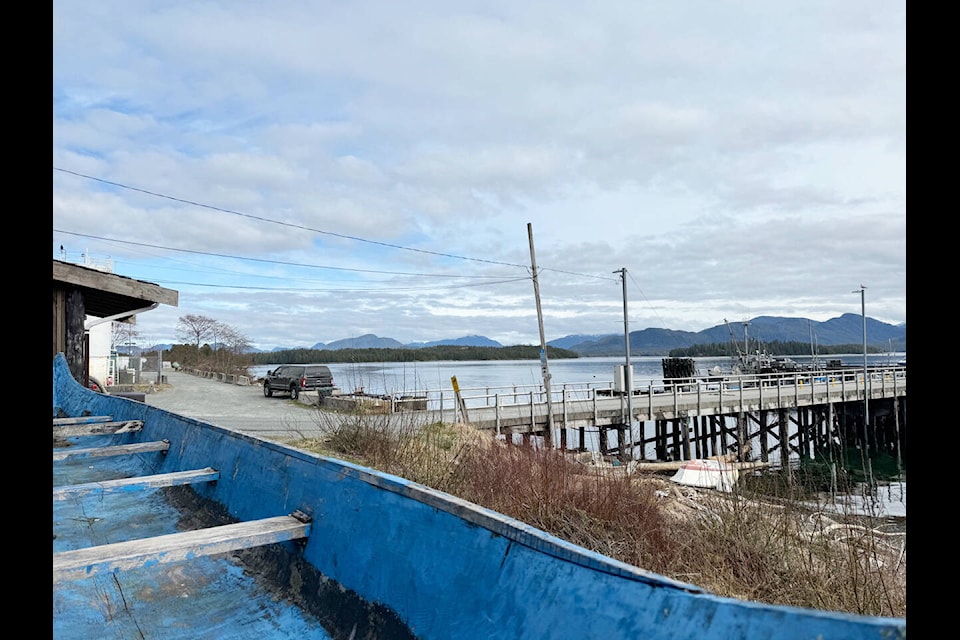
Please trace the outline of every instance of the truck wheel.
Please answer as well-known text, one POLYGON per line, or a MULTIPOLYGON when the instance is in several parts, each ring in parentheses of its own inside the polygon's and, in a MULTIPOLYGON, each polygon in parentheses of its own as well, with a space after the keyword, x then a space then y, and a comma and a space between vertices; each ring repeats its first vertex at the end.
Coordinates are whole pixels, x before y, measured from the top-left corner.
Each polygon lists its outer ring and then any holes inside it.
POLYGON ((263 393, 265 397, 272 397, 273 393, 272 389, 267 383, 263 383, 263 393))
POLYGON ((290 387, 290 397, 295 400, 298 399, 299 395, 299 390, 298 386, 294 385, 290 387))

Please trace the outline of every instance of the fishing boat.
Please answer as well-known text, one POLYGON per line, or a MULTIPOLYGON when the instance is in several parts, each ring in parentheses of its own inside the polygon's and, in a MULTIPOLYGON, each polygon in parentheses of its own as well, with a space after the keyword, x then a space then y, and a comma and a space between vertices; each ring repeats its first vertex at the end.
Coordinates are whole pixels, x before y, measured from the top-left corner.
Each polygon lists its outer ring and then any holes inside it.
POLYGON ((220 638, 243 639, 301 638, 546 639, 804 638, 887 639, 906 637, 906 620, 773 605, 719 597, 695 585, 670 579, 595 553, 506 516, 402 478, 169 412, 134 399, 95 392, 74 379, 62 352, 53 359, 53 633, 55 638, 220 638))
POLYGON ((755 347, 751 348, 751 343, 747 333, 748 322, 743 323, 744 338, 742 348, 734 334, 729 322, 724 320, 730 334, 731 343, 736 353, 730 374, 737 376, 746 375, 811 372, 819 371, 824 368, 819 359, 813 346, 813 340, 811 334, 811 345, 813 358, 809 364, 801 364, 786 356, 776 356, 768 353, 762 342, 754 338, 755 347))

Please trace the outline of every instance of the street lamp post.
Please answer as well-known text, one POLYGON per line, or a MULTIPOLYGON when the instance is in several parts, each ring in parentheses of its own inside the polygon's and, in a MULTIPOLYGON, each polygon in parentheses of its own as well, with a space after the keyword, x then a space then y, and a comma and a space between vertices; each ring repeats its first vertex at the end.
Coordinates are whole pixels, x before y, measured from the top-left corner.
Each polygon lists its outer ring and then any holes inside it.
MULTIPOLYGON (((626 278, 627 270, 625 267, 612 273, 620 273, 622 281, 623 293, 623 303, 625 346, 625 355, 626 361, 624 374, 624 378, 626 390, 626 395, 627 417, 626 421, 630 442, 630 460, 633 461, 635 453, 635 442, 633 431, 632 392, 633 388, 632 369, 630 353, 630 341, 627 302, 627 289, 626 278)), ((624 444, 619 442, 621 457, 625 455, 624 444)))
POLYGON ((858 290, 854 290, 853 293, 859 293, 861 298, 862 333, 863 341, 863 362, 864 384, 864 416, 863 420, 864 436, 864 451, 867 469, 868 483, 872 486, 873 482, 872 473, 872 466, 869 449, 869 386, 870 382, 868 370, 867 355, 867 337, 865 307, 865 286, 861 284, 858 290))

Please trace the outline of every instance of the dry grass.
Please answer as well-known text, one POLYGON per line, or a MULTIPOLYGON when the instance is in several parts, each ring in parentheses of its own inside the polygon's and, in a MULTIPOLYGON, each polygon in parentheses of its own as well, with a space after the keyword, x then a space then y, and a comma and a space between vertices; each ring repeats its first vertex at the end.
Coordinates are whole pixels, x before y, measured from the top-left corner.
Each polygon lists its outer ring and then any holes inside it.
POLYGON ((413 414, 393 424, 389 416, 321 413, 320 424, 326 436, 320 441, 298 441, 293 445, 341 457, 439 489, 522 521, 591 550, 674 579, 694 583, 718 595, 772 603, 870 615, 906 617, 906 569, 905 536, 884 534, 876 518, 833 515, 795 500, 772 501, 741 486, 731 494, 677 486, 664 476, 647 473, 610 473, 609 469, 582 464, 557 450, 507 445, 464 425, 418 424, 413 414))

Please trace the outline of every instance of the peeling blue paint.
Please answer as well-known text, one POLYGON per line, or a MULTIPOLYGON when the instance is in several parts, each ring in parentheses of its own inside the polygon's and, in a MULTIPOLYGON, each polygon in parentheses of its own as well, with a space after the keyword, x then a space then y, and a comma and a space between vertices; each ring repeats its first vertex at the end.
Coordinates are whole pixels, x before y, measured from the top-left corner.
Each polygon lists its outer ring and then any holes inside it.
MULTIPOLYGON (((87 390, 73 380, 61 355, 54 359, 54 415, 111 415, 115 418, 144 420, 142 432, 123 435, 127 443, 167 439, 173 444, 165 457, 142 457, 143 472, 164 473, 208 467, 233 470, 215 483, 195 485, 197 494, 224 506, 232 517, 244 521, 286 515, 296 509, 313 516, 310 535, 302 546, 302 558, 326 577, 370 603, 380 603, 396 613, 414 635, 423 639, 475 638, 514 640, 518 638, 597 639, 642 638, 649 640, 688 638, 812 639, 816 638, 873 639, 905 638, 906 621, 779 606, 717 597, 694 585, 671 580, 578 547, 516 520, 398 477, 260 439, 164 411, 156 407, 87 390)), ((243 638, 317 637, 317 629, 297 607, 261 604, 264 610, 241 631, 231 625, 252 612, 215 611, 189 606, 151 609, 150 594, 171 586, 178 572, 195 581, 209 581, 201 592, 235 600, 257 600, 257 589, 222 560, 198 557, 160 572, 132 570, 124 596, 134 598, 132 607, 144 607, 157 637, 220 637, 243 638), (199 635, 188 634, 184 629, 194 623, 204 625, 199 635), (212 578, 201 571, 210 567, 212 578)), ((103 604, 88 594, 112 588, 101 578, 92 577, 94 591, 82 596, 73 585, 54 590, 54 635, 64 638, 86 638, 103 604)), ((163 518, 138 529, 136 538, 159 535, 163 518)), ((126 637, 122 624, 100 618, 98 623, 115 627, 111 637, 126 637)), ((141 507, 164 509, 144 497, 141 507)), ((70 546, 58 536, 53 545, 70 546)), ((76 504, 81 513, 90 505, 76 504)), ((106 508, 103 518, 115 518, 106 508)))

